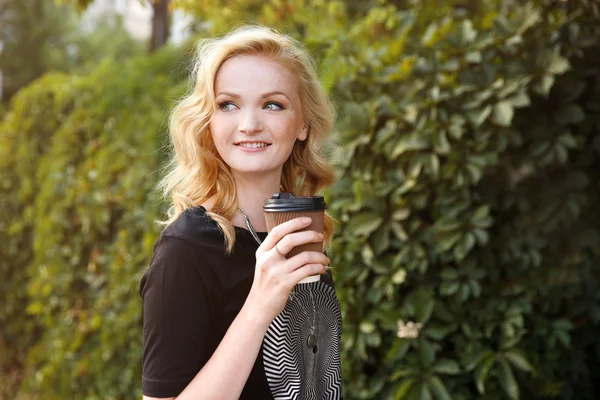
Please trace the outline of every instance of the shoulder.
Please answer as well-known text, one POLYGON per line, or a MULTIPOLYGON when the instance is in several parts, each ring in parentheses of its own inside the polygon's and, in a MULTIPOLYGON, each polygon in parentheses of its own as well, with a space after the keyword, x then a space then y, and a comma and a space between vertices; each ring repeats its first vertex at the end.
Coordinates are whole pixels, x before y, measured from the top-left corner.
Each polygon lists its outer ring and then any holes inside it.
POLYGON ((140 284, 140 294, 147 292, 149 287, 158 285, 163 288, 168 281, 170 287, 181 287, 194 282, 215 281, 215 266, 219 264, 224 247, 219 230, 215 222, 209 219, 202 209, 188 209, 162 231, 154 244, 149 266, 143 275, 140 284))
MULTIPOLYGON (((162 231, 157 243, 162 242, 175 243, 176 241, 165 239, 168 238, 175 238, 188 244, 197 249, 203 249, 209 251, 220 251, 223 247, 223 235, 216 222, 207 215, 204 208, 200 206, 198 207, 190 208, 183 211, 176 220, 175 220, 162 231)), ((180 243, 179 246, 186 246, 180 243)))

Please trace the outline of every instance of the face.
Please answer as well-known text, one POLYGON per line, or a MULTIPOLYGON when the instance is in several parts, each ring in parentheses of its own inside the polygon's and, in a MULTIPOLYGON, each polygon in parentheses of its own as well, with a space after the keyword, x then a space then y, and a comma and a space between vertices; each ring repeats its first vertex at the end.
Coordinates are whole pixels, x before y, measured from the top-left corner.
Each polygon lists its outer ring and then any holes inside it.
POLYGON ((240 55, 226 60, 221 66, 215 78, 215 92, 217 109, 210 122, 210 131, 218 152, 226 163, 230 166, 234 174, 265 173, 280 173, 283 165, 290 155, 296 140, 306 140, 308 131, 302 113, 297 80, 289 69, 276 61, 257 55, 240 55), (269 144, 261 148, 244 148, 242 142, 257 142, 269 144))

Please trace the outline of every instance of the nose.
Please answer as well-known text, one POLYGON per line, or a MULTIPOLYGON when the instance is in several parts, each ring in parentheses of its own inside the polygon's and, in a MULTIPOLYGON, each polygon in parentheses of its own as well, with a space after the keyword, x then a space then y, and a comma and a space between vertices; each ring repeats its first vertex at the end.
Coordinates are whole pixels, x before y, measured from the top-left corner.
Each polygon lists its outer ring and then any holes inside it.
POLYGON ((238 128, 240 132, 248 133, 248 134, 261 131, 263 127, 259 117, 255 111, 251 110, 247 110, 244 114, 239 124, 238 128))

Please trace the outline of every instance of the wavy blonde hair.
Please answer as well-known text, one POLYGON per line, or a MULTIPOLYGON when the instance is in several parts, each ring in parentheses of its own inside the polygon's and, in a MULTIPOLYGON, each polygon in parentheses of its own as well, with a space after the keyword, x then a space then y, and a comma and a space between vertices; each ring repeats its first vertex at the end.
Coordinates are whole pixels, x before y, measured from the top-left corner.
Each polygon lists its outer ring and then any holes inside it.
MULTIPOLYGON (((225 237, 225 250, 228 255, 232 252, 236 238, 234 226, 230 221, 237 210, 238 203, 235 183, 229 167, 220 156, 210 134, 209 123, 216 109, 214 86, 216 74, 225 60, 238 55, 261 55, 272 59, 288 67, 298 79, 303 114, 309 127, 308 138, 304 141, 296 141, 291 154, 283 166, 280 187, 280 191, 293 193, 297 196, 317 196, 335 181, 335 173, 323 151, 334 124, 335 110, 319 82, 313 59, 307 53, 299 42, 288 36, 266 27, 253 25, 240 27, 220 38, 203 39, 199 43, 195 59, 190 90, 176 105, 170 116, 169 127, 173 155, 166 167, 167 172, 156 188, 171 202, 166 220, 157 222, 166 226, 176 220, 186 209, 199 206, 215 194, 214 207, 206 212, 218 225, 225 237)), ((334 220, 326 210, 324 224, 325 234, 324 245, 329 246, 333 235, 334 220)))

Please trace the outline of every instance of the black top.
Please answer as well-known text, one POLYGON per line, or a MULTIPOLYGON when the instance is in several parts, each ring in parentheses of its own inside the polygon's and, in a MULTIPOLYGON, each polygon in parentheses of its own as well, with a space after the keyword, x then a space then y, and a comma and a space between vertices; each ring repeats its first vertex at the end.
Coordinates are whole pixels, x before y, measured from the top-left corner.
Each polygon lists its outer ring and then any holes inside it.
MULTIPOLYGON (((142 388, 143 394, 152 397, 177 397, 210 358, 244 303, 252 285, 256 260, 255 253, 258 245, 248 230, 235 226, 236 242, 232 255, 226 256, 224 249, 224 237, 215 221, 206 215, 204 207, 200 206, 185 211, 171 224, 162 231, 154 246, 149 268, 142 277, 139 290, 143 303, 143 320, 144 342, 142 388)), ((320 281, 296 285, 284 309, 270 324, 253 367, 240 398, 253 400, 286 398, 297 399, 342 399, 340 361, 341 315, 331 273, 327 270, 320 281), (310 336, 311 326, 316 328, 316 336, 310 336)), ((262 241, 266 238, 268 232, 256 232, 262 241)))

